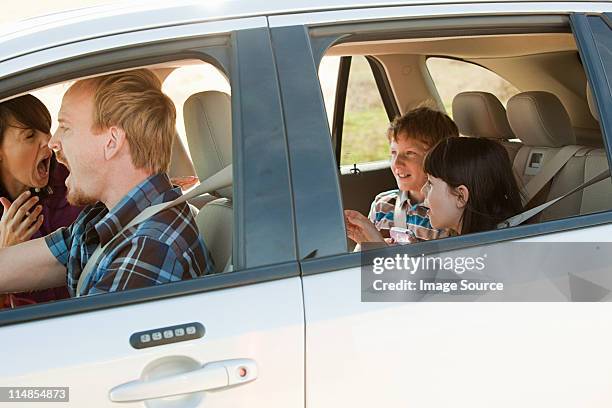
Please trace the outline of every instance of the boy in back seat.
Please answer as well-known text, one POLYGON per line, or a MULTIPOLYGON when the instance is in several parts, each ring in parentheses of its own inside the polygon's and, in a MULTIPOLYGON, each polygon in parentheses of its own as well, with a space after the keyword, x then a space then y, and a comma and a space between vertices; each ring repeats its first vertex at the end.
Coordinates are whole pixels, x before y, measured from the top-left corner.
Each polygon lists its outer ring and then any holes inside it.
POLYGON ((391 123, 387 133, 390 147, 391 167, 398 189, 383 192, 377 195, 372 203, 368 217, 354 210, 344 210, 348 237, 358 244, 365 242, 383 242, 385 238, 389 238, 389 230, 393 227, 405 228, 411 231, 418 240, 429 240, 447 236, 447 231, 433 229, 427 214, 427 208, 422 204, 426 196, 421 190, 428 178, 423 168, 423 160, 427 153, 442 139, 459 135, 457 126, 449 116, 441 112, 425 107, 421 107, 408 112, 391 123))

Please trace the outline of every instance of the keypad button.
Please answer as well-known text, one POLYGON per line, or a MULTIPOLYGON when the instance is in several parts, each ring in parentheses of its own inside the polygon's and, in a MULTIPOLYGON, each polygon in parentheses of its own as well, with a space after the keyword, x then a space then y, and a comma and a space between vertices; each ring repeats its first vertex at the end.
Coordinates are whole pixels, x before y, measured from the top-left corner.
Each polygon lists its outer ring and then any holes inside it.
POLYGON ((192 335, 196 333, 196 329, 195 326, 189 326, 186 328, 186 332, 188 335, 192 335))
POLYGON ((163 334, 164 338, 169 339, 174 337, 174 334, 172 330, 165 330, 163 334))
POLYGON ((152 335, 152 339, 155 341, 161 340, 162 339, 162 335, 161 332, 154 332, 152 335))
POLYGON ((178 328, 174 330, 174 332, 175 336, 180 337, 185 335, 185 330, 182 328, 178 328))
POLYGON ((140 341, 143 343, 147 343, 151 341, 151 336, 148 334, 144 334, 140 336, 140 341))

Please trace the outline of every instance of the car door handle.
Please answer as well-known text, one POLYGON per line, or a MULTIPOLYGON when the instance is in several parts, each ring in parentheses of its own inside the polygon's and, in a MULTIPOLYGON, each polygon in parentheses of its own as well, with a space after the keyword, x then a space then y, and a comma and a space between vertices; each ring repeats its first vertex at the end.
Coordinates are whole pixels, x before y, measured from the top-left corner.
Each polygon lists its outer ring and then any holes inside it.
POLYGON ((110 400, 114 402, 133 402, 210 390, 217 390, 253 381, 257 378, 257 366, 254 360, 247 359, 234 359, 209 363, 196 370, 153 380, 136 380, 114 387, 109 394, 110 400))

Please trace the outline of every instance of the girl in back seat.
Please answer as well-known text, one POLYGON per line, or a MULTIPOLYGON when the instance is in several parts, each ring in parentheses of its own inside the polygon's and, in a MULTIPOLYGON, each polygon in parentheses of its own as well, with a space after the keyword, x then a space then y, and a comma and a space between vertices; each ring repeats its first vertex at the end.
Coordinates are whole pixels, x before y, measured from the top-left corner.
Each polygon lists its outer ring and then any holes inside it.
POLYGON ((458 235, 496 229, 498 224, 522 211, 521 196, 506 150, 498 143, 490 139, 465 137, 450 137, 442 140, 429 152, 424 161, 424 169, 429 179, 423 187, 426 196, 424 205, 429 208, 429 216, 432 227, 440 229, 449 229, 458 235))

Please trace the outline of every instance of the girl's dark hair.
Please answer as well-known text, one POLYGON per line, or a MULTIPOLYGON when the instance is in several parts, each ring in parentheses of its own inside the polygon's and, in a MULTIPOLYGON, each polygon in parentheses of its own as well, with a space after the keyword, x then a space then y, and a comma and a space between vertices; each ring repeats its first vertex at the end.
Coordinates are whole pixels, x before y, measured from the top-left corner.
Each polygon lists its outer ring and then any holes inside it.
MULTIPOLYGON (((50 133, 51 125, 51 116, 45 105, 37 98, 30 94, 21 96, 0 103, 0 144, 2 143, 6 129, 11 126, 22 128, 38 130, 44 133, 50 133)), ((52 189, 48 186, 40 191, 30 190, 35 194, 44 197, 52 193, 52 189)), ((51 160, 50 175, 53 174, 54 169, 57 164, 54 155, 51 160)), ((4 187, 0 183, 0 196, 7 197, 7 193, 4 187)))
POLYGON ((522 211, 521 196, 507 152, 500 144, 490 139, 466 137, 452 137, 440 141, 427 155, 424 162, 424 169, 429 175, 444 180, 452 189, 462 185, 466 186, 469 192, 469 197, 461 221, 461 234, 491 230, 495 229, 500 222, 522 211))
POLYGON ((15 126, 34 129, 46 133, 50 133, 51 123, 51 116, 45 105, 33 95, 28 94, 0 103, 0 144, 6 130, 10 126, 15 126))

